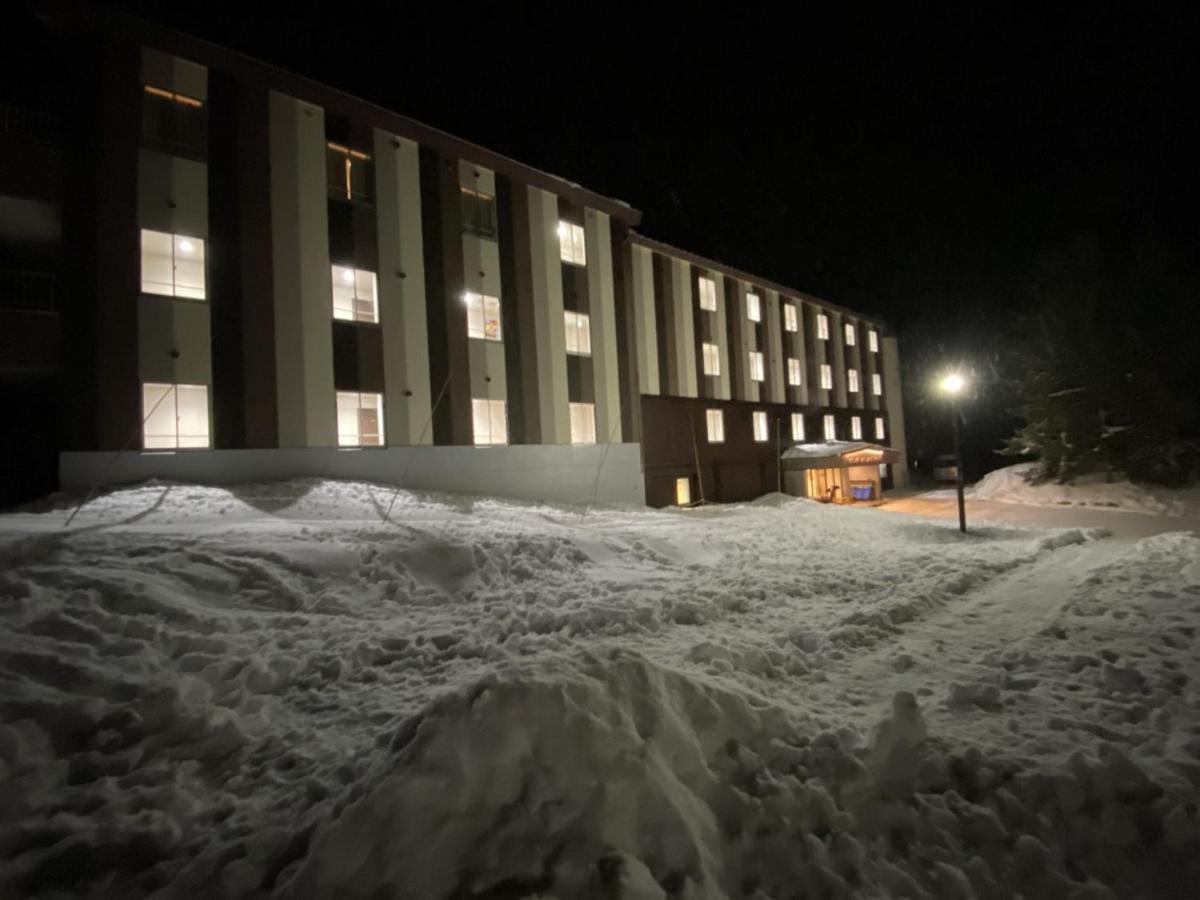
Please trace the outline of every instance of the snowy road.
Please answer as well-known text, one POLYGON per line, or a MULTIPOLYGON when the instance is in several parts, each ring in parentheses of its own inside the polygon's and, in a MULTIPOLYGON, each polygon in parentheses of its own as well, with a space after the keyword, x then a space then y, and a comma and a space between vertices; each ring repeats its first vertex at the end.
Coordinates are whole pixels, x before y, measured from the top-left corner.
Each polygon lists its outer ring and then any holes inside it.
POLYGON ((311 480, 223 489, 151 484, 97 498, 65 530, 66 507, 0 517, 0 894, 138 895, 704 897, 741 896, 1105 896, 1103 882, 1123 896, 1170 896, 1175 881, 1199 876, 1200 699, 1194 638, 1200 622, 1200 539, 1167 533, 1141 541, 982 523, 964 538, 947 521, 789 500, 695 510, 571 509, 470 498, 418 496, 369 485, 311 480))

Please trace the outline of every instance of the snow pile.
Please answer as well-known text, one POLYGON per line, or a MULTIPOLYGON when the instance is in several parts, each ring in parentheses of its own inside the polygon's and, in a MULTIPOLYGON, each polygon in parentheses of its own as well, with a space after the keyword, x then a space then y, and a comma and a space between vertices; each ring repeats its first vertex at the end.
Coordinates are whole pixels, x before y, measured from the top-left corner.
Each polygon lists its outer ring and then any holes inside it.
POLYGON ((1037 464, 1023 463, 992 471, 969 490, 967 495, 973 499, 1048 506, 1086 506, 1176 516, 1200 516, 1200 488, 1174 489, 1134 484, 1126 480, 1107 483, 1104 475, 1099 473, 1081 476, 1066 484, 1049 483, 1031 484, 1028 479, 1037 464))
POLYGON ((1091 533, 990 527, 962 537, 951 524, 790 500, 692 511, 570 508, 412 494, 374 485, 306 480, 231 489, 152 484, 99 497, 64 531, 67 503, 0 519, 0 896, 652 897, 794 896, 1063 897, 1160 894, 1200 877, 1196 791, 1200 778, 1200 724, 1193 639, 1200 622, 1200 538, 1175 533, 1109 552, 1091 533))

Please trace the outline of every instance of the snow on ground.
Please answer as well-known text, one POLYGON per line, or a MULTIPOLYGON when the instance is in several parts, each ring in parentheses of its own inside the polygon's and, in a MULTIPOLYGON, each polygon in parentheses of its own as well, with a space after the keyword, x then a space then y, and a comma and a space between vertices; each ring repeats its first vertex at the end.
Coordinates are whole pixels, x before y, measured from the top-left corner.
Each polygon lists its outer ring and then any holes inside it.
POLYGON ((1096 507, 1173 516, 1200 516, 1200 487, 1174 489, 1135 484, 1125 480, 1108 483, 1102 473, 1081 476, 1066 484, 1049 483, 1031 484, 1027 479, 1036 463, 1021 463, 991 472, 969 489, 968 497, 980 500, 993 500, 1022 504, 1096 507))
POLYGON ((780 498, 700 510, 580 509, 402 492, 376 485, 304 480, 225 489, 155 483, 110 493, 87 504, 67 529, 65 502, 0 519, 0 896, 569 897, 964 897, 1171 896, 1200 876, 1200 711, 1194 637, 1200 621, 1200 538, 1180 533, 1118 543, 1096 532, 987 527, 962 537, 950 523, 780 498))

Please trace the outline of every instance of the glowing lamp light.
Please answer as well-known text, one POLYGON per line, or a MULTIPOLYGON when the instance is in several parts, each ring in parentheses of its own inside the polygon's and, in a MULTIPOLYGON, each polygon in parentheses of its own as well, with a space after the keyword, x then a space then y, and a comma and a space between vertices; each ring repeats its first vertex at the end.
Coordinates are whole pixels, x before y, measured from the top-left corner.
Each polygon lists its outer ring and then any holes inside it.
POLYGON ((557 233, 560 238, 566 237, 567 233, 567 227, 565 223, 559 222, 557 229, 557 233))
POLYGON ((350 283, 354 281, 354 274, 352 270, 346 269, 343 271, 342 278, 344 282, 350 283))
POLYGON ((961 393, 966 386, 966 379, 961 375, 957 373, 952 373, 947 375, 941 380, 940 385, 942 392, 951 395, 957 395, 961 393))
POLYGON ((178 244, 178 249, 184 253, 191 253, 194 249, 194 244, 189 240, 185 239, 181 239, 178 244))

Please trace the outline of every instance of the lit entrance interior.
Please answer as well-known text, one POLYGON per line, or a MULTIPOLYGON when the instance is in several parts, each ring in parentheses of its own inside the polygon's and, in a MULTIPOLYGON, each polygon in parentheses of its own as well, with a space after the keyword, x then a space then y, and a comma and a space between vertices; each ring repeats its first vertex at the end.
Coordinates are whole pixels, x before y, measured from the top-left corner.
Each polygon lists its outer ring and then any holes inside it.
POLYGON ((781 462, 784 478, 784 488, 787 493, 823 502, 844 504, 878 502, 882 497, 882 482, 881 465, 897 461, 899 455, 898 451, 879 445, 856 442, 829 441, 817 444, 798 444, 783 451, 781 462))
POLYGON ((681 477, 676 479, 675 486, 675 498, 676 505, 685 506, 691 504, 690 485, 690 477, 681 477))

